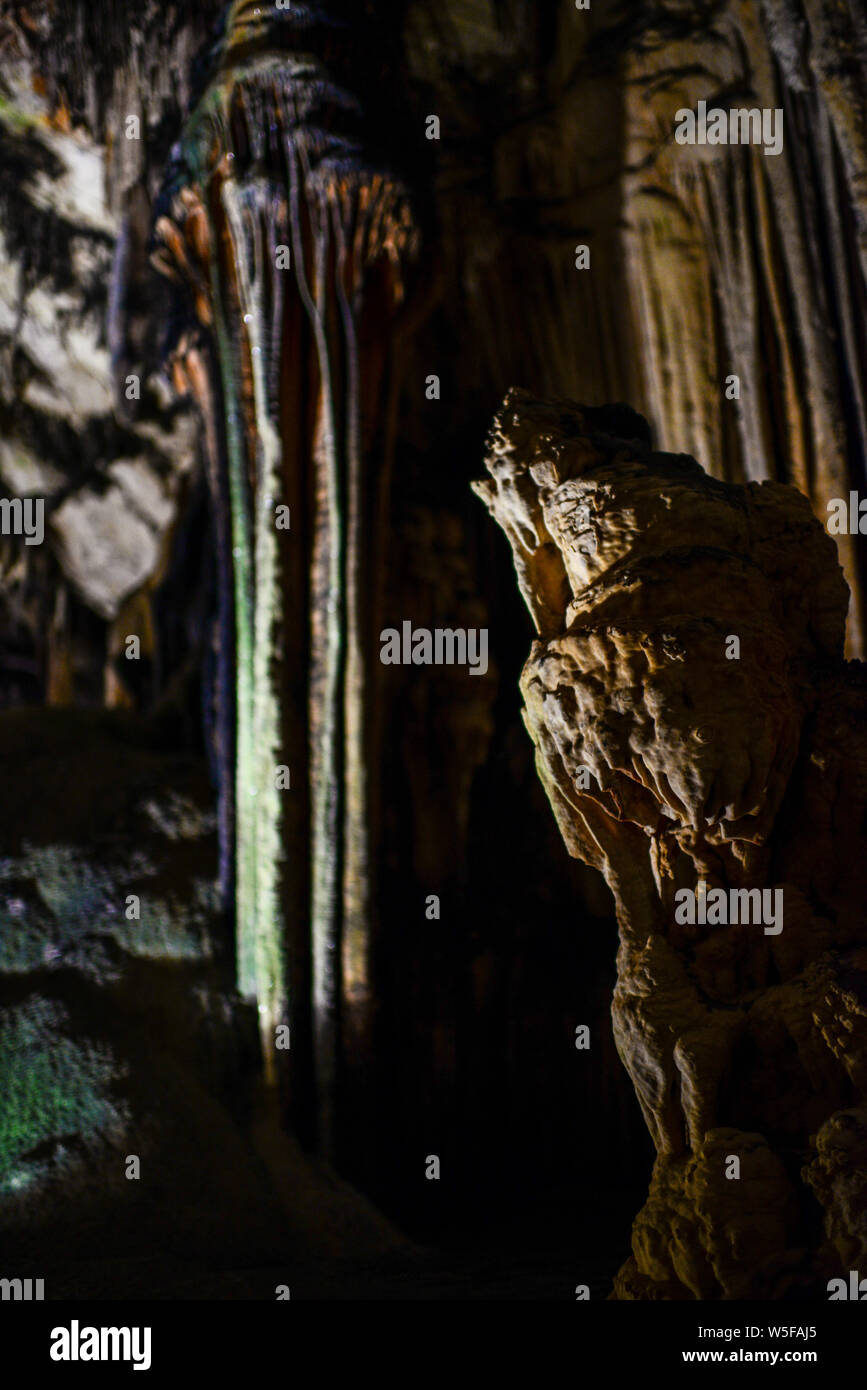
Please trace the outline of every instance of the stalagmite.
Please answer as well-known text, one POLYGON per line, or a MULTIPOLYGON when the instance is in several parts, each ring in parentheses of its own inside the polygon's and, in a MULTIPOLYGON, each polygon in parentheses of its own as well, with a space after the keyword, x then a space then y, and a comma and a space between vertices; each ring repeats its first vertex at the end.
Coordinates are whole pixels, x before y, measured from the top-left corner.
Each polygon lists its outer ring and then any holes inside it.
POLYGON ((691 458, 653 452, 645 420, 624 406, 588 408, 511 391, 489 434, 486 480, 475 487, 511 542, 519 584, 538 632, 520 682, 538 770, 569 852, 602 871, 615 896, 621 941, 612 1014, 615 1038, 658 1152, 649 1195, 633 1229, 633 1253, 614 1286, 619 1298, 706 1298, 816 1296, 831 1277, 867 1258, 862 1209, 867 1128, 867 936, 863 913, 867 875, 864 850, 867 683, 862 668, 842 659, 847 592, 833 544, 798 491, 776 483, 725 484, 709 478, 691 458))
POLYGON ((379 628, 367 557, 389 484, 391 442, 385 408, 404 300, 420 241, 406 189, 367 153, 362 107, 331 75, 321 56, 354 41, 352 32, 315 7, 282 11, 238 2, 230 7, 207 85, 187 121, 157 226, 160 266, 188 286, 200 327, 180 344, 176 368, 194 389, 206 420, 215 510, 231 520, 235 654, 235 864, 239 978, 244 993, 258 1000, 266 1055, 273 1060, 274 1028, 289 1021, 286 950, 304 958, 302 921, 312 933, 313 1015, 322 1143, 330 1146, 339 1026, 344 1046, 363 1035, 368 997, 370 824, 367 782, 370 729, 367 663, 377 656, 367 634, 379 628), (287 765, 302 797, 275 785, 276 766, 287 765), (276 527, 276 507, 289 507, 290 529, 276 527), (291 863, 280 873, 284 849, 292 841, 291 863))

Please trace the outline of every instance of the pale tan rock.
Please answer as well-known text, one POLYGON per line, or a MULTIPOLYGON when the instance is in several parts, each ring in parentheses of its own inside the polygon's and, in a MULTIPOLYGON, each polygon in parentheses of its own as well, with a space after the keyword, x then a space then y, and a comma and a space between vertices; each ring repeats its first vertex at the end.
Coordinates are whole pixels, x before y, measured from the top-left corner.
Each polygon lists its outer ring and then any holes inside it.
POLYGON ((509 392, 488 439, 488 480, 475 487, 513 543, 518 580, 539 632, 521 677, 525 722, 536 747, 537 766, 569 851, 602 871, 615 897, 621 939, 612 1017, 615 1038, 658 1152, 649 1198, 633 1229, 633 1257, 616 1284, 617 1297, 773 1298, 817 1288, 862 1237, 863 1164, 860 1145, 842 1142, 856 1121, 834 1119, 867 1089, 867 926, 864 921, 865 677, 842 659, 847 593, 833 544, 796 490, 772 483, 719 484, 688 457, 654 453, 644 423, 625 407, 595 409, 509 392), (818 1244, 808 1191, 824 1206, 827 1246, 818 1244), (692 914, 684 910, 684 889, 694 894, 692 914))

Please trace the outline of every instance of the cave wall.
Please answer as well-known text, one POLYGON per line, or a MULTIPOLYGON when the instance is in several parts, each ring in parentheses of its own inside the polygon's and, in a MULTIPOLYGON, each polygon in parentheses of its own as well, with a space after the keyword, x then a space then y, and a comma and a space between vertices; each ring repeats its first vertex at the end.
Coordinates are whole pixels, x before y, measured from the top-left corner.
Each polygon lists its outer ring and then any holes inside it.
MULTIPOLYGON (((415 0, 350 9, 385 32, 379 100, 387 119, 396 91, 407 119, 392 122, 390 156, 413 190, 425 228, 416 320, 401 344, 391 488, 369 552, 391 621, 490 629, 489 674, 377 667, 375 758, 367 773, 376 798, 372 875, 362 931, 372 978, 366 1016, 375 1064, 361 1067, 347 1038, 341 1046, 338 1152, 380 1193, 402 1185, 418 1201, 412 1156, 445 1148, 467 1180, 498 1165, 519 1175, 524 1153, 561 1179, 584 1163, 632 1175, 647 1164, 646 1138, 607 1030, 613 902, 597 874, 564 863, 522 732, 517 684, 530 629, 513 583, 510 554, 469 492, 490 418, 510 383, 590 403, 626 399, 647 414, 661 448, 694 452, 718 478, 789 480, 807 494, 816 514, 863 480, 863 135, 853 94, 863 72, 863 29, 847 6, 730 4, 633 6, 595 0, 590 10, 526 0, 415 0), (787 142, 780 158, 729 148, 685 152, 671 141, 675 109, 721 95, 785 109, 787 142), (575 1025, 592 1020, 599 1052, 576 1080, 575 1025), (618 1117, 593 1145, 575 1117, 581 1110, 618 1117), (430 893, 444 904, 439 925, 423 915, 430 893), (741 376, 740 402, 723 394, 728 373, 741 376), (423 139, 428 114, 440 117, 440 140, 423 139), (590 246, 590 270, 576 269, 576 246, 590 246), (440 376, 440 399, 426 399, 425 379, 440 376)), ((118 4, 0 4, 3 259, 0 274, 1 476, 10 496, 36 491, 50 499, 44 548, 3 538, 3 701, 118 705, 176 720, 220 780, 219 721, 213 693, 221 658, 206 411, 171 366, 189 348, 197 316, 151 266, 154 213, 185 121, 199 99, 220 33, 218 2, 118 4), (123 660, 126 635, 143 637, 142 666, 123 660), (140 119, 140 139, 126 139, 128 116, 140 119), (141 400, 127 398, 129 376, 140 378, 141 400)), ((300 1040, 312 1033, 307 920, 296 915, 290 953, 300 1040)), ((294 1122, 312 1137, 314 1094, 309 1048, 292 1056, 294 1122)), ((858 538, 839 538, 853 598, 848 641, 857 654, 862 630, 858 538)), ((296 689, 285 706, 303 727, 305 692, 296 689)), ((348 1018, 345 979, 336 985, 348 1018)))

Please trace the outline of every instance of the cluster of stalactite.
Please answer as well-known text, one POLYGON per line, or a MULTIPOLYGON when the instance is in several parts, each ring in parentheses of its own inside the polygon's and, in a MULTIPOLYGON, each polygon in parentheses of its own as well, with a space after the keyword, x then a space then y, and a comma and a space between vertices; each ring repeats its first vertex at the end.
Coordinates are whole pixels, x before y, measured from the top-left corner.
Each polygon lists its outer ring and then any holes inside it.
MULTIPOLYGON (((660 447, 692 453, 717 477, 736 482, 767 478, 791 483, 808 496, 819 520, 827 521, 827 502, 867 482, 867 338, 867 285, 865 188, 867 56, 862 8, 858 1, 697 0, 693 3, 595 1, 585 13, 566 5, 530 18, 516 6, 500 32, 477 30, 456 91, 446 82, 464 31, 447 4, 435 20, 420 6, 410 14, 414 67, 450 135, 440 157, 439 205, 451 287, 468 306, 478 332, 458 369, 471 394, 492 393, 491 408, 511 381, 596 404, 626 399, 649 419, 660 447), (677 112, 702 100, 712 107, 782 111, 783 151, 767 156, 761 145, 682 145, 675 138, 677 112), (587 269, 576 269, 576 246, 589 248, 587 269), (739 399, 726 386, 731 375, 739 377, 739 399)), ((864 539, 840 535, 838 545, 852 597, 848 628, 850 655, 864 654, 864 539)))
MULTIPOLYGON (((333 80, 321 57, 323 32, 332 45, 342 38, 321 13, 280 11, 246 3, 231 5, 207 83, 185 126, 156 226, 159 267, 186 282, 199 326, 180 342, 176 355, 177 384, 191 386, 204 416, 222 576, 232 576, 232 591, 221 594, 223 649, 218 691, 223 780, 224 887, 234 878, 240 988, 258 1001, 266 1056, 274 1060, 275 1027, 290 1023, 286 950, 303 954, 305 932, 311 928, 313 1017, 319 1095, 326 1112, 334 1084, 338 998, 342 1035, 353 1034, 368 998, 370 796, 367 773, 373 729, 369 663, 379 597, 370 547, 388 498, 393 440, 388 411, 396 380, 392 369, 419 236, 406 189, 366 150, 360 103, 333 80)), ((331 1120, 322 1113, 325 1143, 331 1120)))
MULTIPOLYGON (((828 501, 864 487, 867 476, 867 208, 867 36, 860 4, 805 0, 783 5, 763 0, 732 0, 710 6, 704 22, 674 23, 664 4, 648 15, 639 41, 629 45, 622 66, 624 102, 623 169, 626 274, 633 303, 642 385, 633 400, 652 418, 664 448, 692 453, 717 476, 733 481, 770 478, 791 483, 809 497, 819 520, 828 521, 828 501), (678 109, 696 109, 699 99, 711 107, 777 110, 783 148, 767 154, 763 145, 682 145, 673 139, 678 109), (740 399, 725 396, 729 376, 739 377, 740 399)), ((852 655, 863 655, 867 624, 863 601, 864 541, 842 534, 837 544, 852 597, 848 635, 852 655)))
MULTIPOLYGON (((799 486, 824 520, 828 501, 865 482, 865 120, 862 96, 867 76, 863 22, 855 0, 830 6, 822 0, 715 0, 687 5, 599 0, 586 11, 515 4, 492 7, 390 2, 358 7, 359 28, 372 29, 375 14, 405 47, 411 83, 443 129, 430 179, 438 205, 450 327, 472 325, 453 346, 453 377, 462 384, 454 415, 455 436, 491 409, 510 380, 594 402, 628 399, 650 419, 662 446, 691 451, 729 481, 773 477, 799 486), (681 146, 674 140, 675 112, 698 102, 782 110, 784 149, 774 157, 757 146, 681 146), (589 273, 575 270, 575 244, 586 241, 593 255, 589 273), (733 373, 740 377, 740 400, 725 399, 725 381, 733 373)), ((221 9, 219 0, 160 0, 129 16, 116 3, 25 6, 8 0, 0 8, 4 72, 38 83, 52 135, 43 142, 53 155, 73 127, 103 147, 109 234, 121 242, 155 192, 197 69, 194 55, 221 9), (124 138, 127 115, 141 117, 142 140, 124 138)), ((312 7, 253 6, 224 8, 215 61, 247 60, 274 30, 315 33, 320 53, 340 53, 344 71, 368 65, 346 40, 350 30, 312 7)), ((843 535, 838 542, 853 598, 849 649, 856 656, 864 643, 862 539, 843 535)), ((86 226, 86 209, 58 191, 58 205, 86 226)), ((4 116, 2 136, 10 170, 19 154, 4 116)), ((82 565, 67 561, 76 591, 86 586, 82 565)), ((354 7, 335 1, 328 14, 352 16, 354 7)), ((15 92, 15 121, 32 116, 15 92)), ((27 160, 47 156, 31 146, 27 160)))

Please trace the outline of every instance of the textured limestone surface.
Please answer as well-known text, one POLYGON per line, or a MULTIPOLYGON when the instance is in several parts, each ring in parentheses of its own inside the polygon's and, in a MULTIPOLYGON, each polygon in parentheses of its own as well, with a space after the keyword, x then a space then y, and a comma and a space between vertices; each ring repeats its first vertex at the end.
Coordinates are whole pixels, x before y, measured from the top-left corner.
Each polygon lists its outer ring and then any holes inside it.
POLYGON ((658 1154, 647 1203, 634 1223, 633 1254, 615 1284, 618 1297, 786 1297, 812 1290, 867 1255, 863 1209, 867 983, 864 845, 867 681, 863 667, 842 657, 848 595, 833 543, 797 490, 777 483, 724 484, 709 478, 692 458, 654 452, 645 422, 625 406, 593 408, 510 391, 488 436, 487 479, 475 487, 512 544, 518 581, 539 633, 521 677, 525 721, 536 748, 537 767, 570 854, 600 869, 616 897, 620 942, 612 1016, 617 1048, 631 1077, 658 1154))

